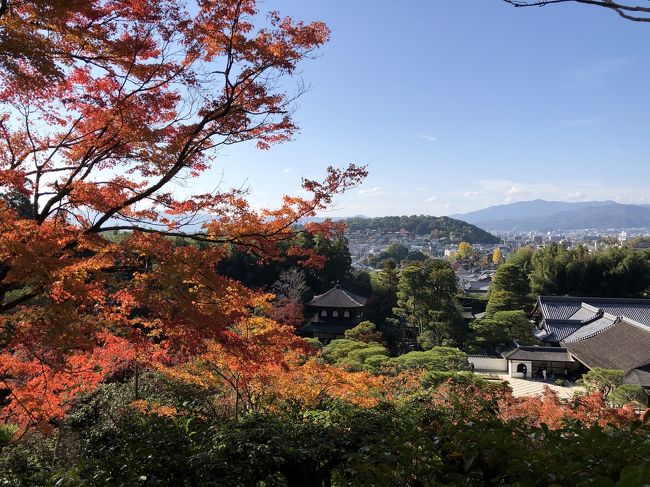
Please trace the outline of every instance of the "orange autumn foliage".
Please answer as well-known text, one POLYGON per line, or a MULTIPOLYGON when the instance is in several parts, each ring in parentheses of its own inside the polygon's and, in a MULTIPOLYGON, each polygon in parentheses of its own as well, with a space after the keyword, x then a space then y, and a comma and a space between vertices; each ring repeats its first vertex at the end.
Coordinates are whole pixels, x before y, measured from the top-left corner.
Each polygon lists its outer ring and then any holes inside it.
POLYGON ((486 386, 462 385, 452 379, 428 392, 426 396, 430 406, 445 411, 448 420, 454 423, 463 423, 469 421, 498 419, 505 422, 520 422, 530 427, 539 428, 543 423, 550 429, 561 429, 567 421, 577 421, 586 426, 597 424, 603 427, 607 426, 622 427, 640 418, 632 407, 612 408, 607 405, 600 394, 577 396, 571 400, 561 399, 558 394, 547 387, 541 395, 536 396, 514 397, 510 388, 505 385, 490 385, 486 386))
MULTIPOLYGON (((67 1, 8 2, 0 14, 0 190, 0 391, 10 402, 0 410, 0 420, 45 428, 59 420, 79 396, 117 373, 158 361, 178 365, 213 350, 214 343, 242 356, 241 363, 253 368, 268 366, 266 359, 254 367, 258 344, 236 329, 262 309, 268 310, 270 297, 219 274, 216 267, 234 248, 251 252, 263 260, 282 258, 282 251, 297 256, 303 265, 321 265, 322 259, 313 252, 291 245, 296 236, 295 223, 330 205, 334 196, 359 183, 366 174, 364 167, 328 168, 323 181, 303 180, 304 198, 286 197, 278 208, 254 210, 243 190, 222 188, 209 193, 193 194, 177 187, 220 164, 218 148, 249 141, 264 149, 290 139, 298 129, 291 117, 294 97, 291 87, 300 63, 326 42, 330 33, 322 22, 303 23, 273 12, 261 16, 255 0, 199 0, 196 5, 180 0, 127 1, 75 0, 67 1), (17 208, 4 195, 23 197, 24 206, 17 208), (198 243, 180 247, 172 240, 178 236, 198 243), (116 231, 124 231, 120 240, 106 238, 116 231)), ((283 348, 292 349, 294 337, 269 319, 262 343, 277 340, 283 348)), ((340 226, 328 222, 306 225, 303 231, 331 235, 340 226)))
POLYGON ((0 383, 10 391, 9 404, 4 410, 5 416, 15 421, 25 417, 21 423, 24 427, 30 424, 38 425, 42 430, 47 431, 52 427, 51 420, 62 416, 65 410, 79 394, 92 392, 105 378, 130 367, 135 357, 134 347, 125 340, 118 338, 105 331, 96 334, 97 346, 85 352, 80 351, 61 357, 42 346, 25 344, 17 344, 11 353, 3 353, 0 357, 0 375, 3 379, 0 383))
POLYGON ((499 400, 499 411, 501 418, 505 420, 522 419, 531 426, 538 426, 543 423, 552 429, 558 429, 568 420, 577 420, 587 425, 596 424, 602 426, 611 425, 619 427, 638 418, 632 406, 627 406, 620 408, 609 408, 600 394, 596 393, 577 397, 570 401, 561 399, 556 392, 547 387, 542 395, 519 398, 503 398, 499 400))
POLYGON ((332 398, 343 400, 364 407, 371 407, 379 403, 383 399, 384 385, 382 378, 370 375, 364 372, 350 372, 340 368, 320 363, 313 359, 309 360, 303 364, 296 356, 288 359, 288 368, 283 370, 279 367, 268 370, 264 377, 260 377, 260 383, 263 400, 270 405, 290 400, 297 401, 308 407, 315 407, 327 399, 332 398))
POLYGON ((383 379, 360 372, 354 373, 317 362, 310 348, 303 340, 295 336, 292 327, 282 326, 266 318, 255 317, 243 321, 233 329, 233 333, 228 339, 209 342, 206 351, 187 362, 155 365, 157 369, 170 377, 190 383, 213 392, 220 405, 229 414, 275 407, 288 400, 297 401, 308 407, 314 406, 329 398, 341 399, 363 406, 371 406, 380 401, 383 379))
POLYGON ((140 399, 131 402, 128 406, 132 409, 146 415, 154 415, 166 417, 174 417, 180 414, 175 407, 161 404, 156 402, 152 402, 140 399))

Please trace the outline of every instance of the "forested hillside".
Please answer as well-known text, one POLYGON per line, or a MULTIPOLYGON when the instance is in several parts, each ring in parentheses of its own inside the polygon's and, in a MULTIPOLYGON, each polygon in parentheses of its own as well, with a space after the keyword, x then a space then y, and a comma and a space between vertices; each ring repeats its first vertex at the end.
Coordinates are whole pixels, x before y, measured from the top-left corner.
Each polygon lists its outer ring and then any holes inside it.
POLYGON ((353 218, 345 220, 349 230, 378 230, 384 232, 396 232, 403 229, 409 232, 419 235, 431 235, 437 238, 446 237, 453 240, 462 240, 473 244, 478 243, 486 243, 495 244, 500 242, 499 238, 469 223, 448 217, 440 217, 421 215, 412 215, 410 216, 395 216, 371 218, 353 218))

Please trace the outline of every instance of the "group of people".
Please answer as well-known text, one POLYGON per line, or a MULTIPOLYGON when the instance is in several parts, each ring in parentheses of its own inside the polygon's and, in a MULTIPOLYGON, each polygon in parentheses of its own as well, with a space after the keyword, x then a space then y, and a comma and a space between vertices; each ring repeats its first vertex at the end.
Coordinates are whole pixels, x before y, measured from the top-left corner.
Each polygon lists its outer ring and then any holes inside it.
POLYGON ((548 380, 552 382, 554 379, 554 373, 552 368, 549 373, 545 367, 540 367, 537 369, 533 368, 532 373, 532 380, 534 381, 541 380, 545 382, 548 380))
MULTIPOLYGON (((556 378, 555 374, 553 369, 547 370, 547 368, 541 366, 536 369, 534 367, 531 373, 531 379, 534 381, 553 382, 556 378)), ((522 372, 524 379, 527 379, 527 368, 525 364, 520 364, 517 370, 518 372, 522 372)), ((564 376, 565 379, 569 379, 569 372, 565 367, 564 376)), ((559 377, 562 378, 561 374, 559 377)))

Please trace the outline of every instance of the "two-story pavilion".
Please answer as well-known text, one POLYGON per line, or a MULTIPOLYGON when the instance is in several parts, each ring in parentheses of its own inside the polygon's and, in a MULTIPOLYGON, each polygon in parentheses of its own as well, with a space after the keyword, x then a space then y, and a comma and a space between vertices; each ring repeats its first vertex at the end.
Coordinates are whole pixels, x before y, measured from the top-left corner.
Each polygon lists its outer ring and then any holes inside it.
POLYGON ((325 342, 335 339, 344 337, 345 331, 359 324, 362 320, 367 299, 349 291, 338 284, 324 294, 315 296, 307 305, 312 318, 297 330, 297 334, 304 337, 313 337, 325 342))

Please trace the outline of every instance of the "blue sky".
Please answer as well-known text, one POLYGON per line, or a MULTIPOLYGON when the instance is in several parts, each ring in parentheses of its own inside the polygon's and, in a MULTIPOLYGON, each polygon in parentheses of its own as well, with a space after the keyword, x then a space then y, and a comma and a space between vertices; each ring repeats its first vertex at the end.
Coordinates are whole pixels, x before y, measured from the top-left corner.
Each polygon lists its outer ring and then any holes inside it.
POLYGON ((260 152, 251 145, 227 147, 200 184, 204 190, 222 177, 226 185, 251 187, 251 201, 257 206, 275 205, 284 193, 297 194, 301 176, 317 178, 327 165, 367 164, 370 174, 362 186, 337 199, 332 215, 451 214, 509 202, 539 198, 571 201, 611 199, 629 203, 650 203, 647 185, 650 175, 650 26, 623 20, 610 11, 582 5, 561 5, 518 10, 499 0, 308 0, 269 0, 260 6, 300 19, 326 21, 333 35, 318 59, 302 64, 302 76, 311 88, 299 101, 295 117, 302 129, 294 141, 260 152))

